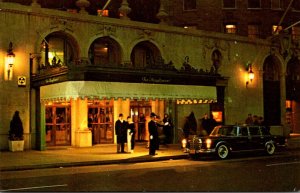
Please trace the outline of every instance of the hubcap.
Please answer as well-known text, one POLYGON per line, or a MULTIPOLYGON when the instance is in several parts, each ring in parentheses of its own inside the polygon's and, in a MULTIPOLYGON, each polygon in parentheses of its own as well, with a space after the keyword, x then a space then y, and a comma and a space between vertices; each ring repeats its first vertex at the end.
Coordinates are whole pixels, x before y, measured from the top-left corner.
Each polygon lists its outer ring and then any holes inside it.
POLYGON ((218 154, 220 158, 226 158, 228 154, 228 150, 226 146, 223 145, 219 147, 218 150, 218 154))

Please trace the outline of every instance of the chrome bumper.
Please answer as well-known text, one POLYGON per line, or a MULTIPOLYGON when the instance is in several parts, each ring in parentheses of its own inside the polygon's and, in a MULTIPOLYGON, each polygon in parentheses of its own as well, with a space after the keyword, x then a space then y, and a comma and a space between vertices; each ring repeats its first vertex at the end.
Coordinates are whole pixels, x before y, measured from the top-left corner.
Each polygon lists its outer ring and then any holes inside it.
POLYGON ((187 149, 187 153, 192 154, 196 154, 205 153, 203 154, 210 153, 215 153, 216 151, 216 149, 199 149, 201 150, 189 149, 187 147, 186 151, 187 149))

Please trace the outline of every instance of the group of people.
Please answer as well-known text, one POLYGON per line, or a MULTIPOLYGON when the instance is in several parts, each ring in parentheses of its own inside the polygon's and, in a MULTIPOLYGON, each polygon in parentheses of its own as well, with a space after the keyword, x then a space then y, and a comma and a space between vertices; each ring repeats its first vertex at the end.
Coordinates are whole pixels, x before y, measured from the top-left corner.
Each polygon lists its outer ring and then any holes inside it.
MULTIPOLYGON (((197 121, 195 117, 194 112, 191 112, 189 116, 187 116, 183 127, 184 137, 187 138, 188 138, 189 135, 196 135, 197 133, 197 121)), ((209 135, 213 129, 217 124, 217 123, 213 117, 212 113, 209 118, 207 113, 205 113, 203 118, 200 119, 201 129, 202 132, 201 135, 209 135)))
MULTIPOLYGON (((153 112, 150 115, 150 121, 148 122, 149 140, 149 155, 153 156, 156 155, 156 150, 158 150, 160 141, 158 128, 162 126, 164 131, 165 137, 165 143, 170 143, 172 139, 171 138, 171 129, 172 125, 171 120, 167 114, 165 114, 163 121, 163 123, 159 123, 157 119, 158 116, 153 112)), ((128 150, 130 149, 132 154, 134 150, 135 138, 135 125, 130 116, 127 117, 127 121, 126 122, 123 118, 123 113, 119 114, 119 118, 116 122, 115 125, 115 129, 117 137, 117 153, 125 153, 124 148, 125 148, 125 144, 126 142, 128 146, 128 150)))
POLYGON ((117 137, 117 153, 125 153, 124 148, 125 150, 125 143, 127 143, 128 148, 128 152, 129 150, 132 154, 134 152, 135 140, 135 127, 131 117, 129 115, 126 122, 123 118, 123 114, 121 113, 120 112, 119 117, 115 124, 115 130, 117 137))
POLYGON ((248 116, 245 121, 245 124, 250 125, 265 125, 264 118, 261 116, 253 115, 253 117, 251 113, 249 113, 248 116))

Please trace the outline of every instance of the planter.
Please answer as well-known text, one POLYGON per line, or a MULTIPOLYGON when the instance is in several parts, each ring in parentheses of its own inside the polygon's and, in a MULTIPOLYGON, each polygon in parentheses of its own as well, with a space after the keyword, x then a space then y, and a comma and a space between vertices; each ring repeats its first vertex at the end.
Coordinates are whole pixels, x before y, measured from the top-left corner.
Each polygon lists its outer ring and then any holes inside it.
POLYGON ((20 140, 10 141, 9 139, 9 150, 13 152, 18 151, 23 151, 24 149, 24 140, 20 140))

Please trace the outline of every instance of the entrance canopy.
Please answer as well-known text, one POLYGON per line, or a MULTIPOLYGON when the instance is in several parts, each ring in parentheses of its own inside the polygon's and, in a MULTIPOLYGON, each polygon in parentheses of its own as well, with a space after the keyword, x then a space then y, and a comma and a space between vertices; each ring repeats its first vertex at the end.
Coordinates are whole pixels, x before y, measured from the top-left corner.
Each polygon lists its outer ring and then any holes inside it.
POLYGON ((134 83, 114 82, 107 82, 85 81, 69 81, 60 83, 48 85, 40 87, 40 96, 42 101, 63 100, 70 100, 70 98, 76 99, 77 98, 99 99, 106 98, 106 99, 113 98, 118 99, 116 98, 147 99, 169 99, 186 100, 190 99, 197 100, 210 100, 217 101, 216 87, 210 86, 177 85, 157 84, 134 83))

